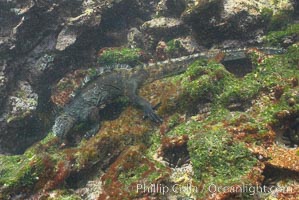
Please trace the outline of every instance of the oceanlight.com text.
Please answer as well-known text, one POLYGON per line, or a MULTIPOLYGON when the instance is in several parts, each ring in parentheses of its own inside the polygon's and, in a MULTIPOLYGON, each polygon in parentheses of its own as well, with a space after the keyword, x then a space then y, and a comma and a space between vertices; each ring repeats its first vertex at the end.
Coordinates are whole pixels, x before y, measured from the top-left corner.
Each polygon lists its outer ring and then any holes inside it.
POLYGON ((208 186, 208 191, 211 193, 248 193, 249 195, 253 195, 257 193, 270 193, 274 194, 281 193, 287 193, 292 192, 292 187, 287 187, 271 186, 249 185, 245 185, 245 184, 234 186, 219 186, 215 184, 212 184, 208 186))
POLYGON ((269 186, 270 187, 265 186, 255 185, 246 185, 246 184, 231 186, 220 186, 215 184, 205 185, 204 186, 199 188, 199 187, 192 185, 191 183, 183 185, 175 184, 170 186, 162 184, 157 184, 139 183, 141 184, 137 184, 135 189, 137 193, 161 194, 164 195, 168 193, 178 194, 183 193, 187 193, 192 194, 201 193, 205 191, 207 191, 212 194, 217 193, 248 193, 249 195, 253 195, 257 193, 269 193, 273 194, 282 193, 292 193, 293 188, 291 187, 269 186))

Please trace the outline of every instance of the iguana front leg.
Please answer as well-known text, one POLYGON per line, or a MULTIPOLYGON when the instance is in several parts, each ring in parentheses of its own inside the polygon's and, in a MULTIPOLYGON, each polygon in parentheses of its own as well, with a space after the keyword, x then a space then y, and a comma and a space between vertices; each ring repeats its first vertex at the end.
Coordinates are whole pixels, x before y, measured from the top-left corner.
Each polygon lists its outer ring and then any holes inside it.
POLYGON ((92 137, 97 134, 100 128, 100 123, 97 123, 93 124, 91 128, 84 134, 84 138, 88 139, 92 137))
POLYGON ((151 120, 157 123, 162 123, 163 121, 154 111, 151 105, 148 101, 141 97, 137 95, 136 90, 137 92, 137 83, 133 81, 131 81, 127 86, 125 95, 128 96, 132 104, 142 110, 143 110, 144 114, 144 117, 147 118, 147 117, 151 120))
POLYGON ((93 106, 89 109, 88 113, 89 113, 88 117, 88 121, 92 124, 90 129, 84 134, 84 137, 88 139, 88 138, 92 137, 96 134, 97 134, 100 128, 100 123, 99 108, 95 106, 93 106))

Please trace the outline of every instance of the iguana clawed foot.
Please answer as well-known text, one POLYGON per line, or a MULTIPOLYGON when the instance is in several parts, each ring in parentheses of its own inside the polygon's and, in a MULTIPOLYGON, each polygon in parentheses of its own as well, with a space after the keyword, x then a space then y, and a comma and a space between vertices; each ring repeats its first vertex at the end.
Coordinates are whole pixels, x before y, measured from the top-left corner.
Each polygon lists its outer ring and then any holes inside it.
POLYGON ((84 138, 88 139, 94 136, 95 135, 96 135, 100 128, 100 124, 99 123, 94 125, 93 125, 91 129, 84 134, 84 138))
POLYGON ((152 108, 150 105, 147 106, 143 108, 144 112, 143 120, 144 119, 148 118, 152 121, 156 123, 160 123, 159 124, 163 122, 163 120, 154 112, 154 108, 155 110, 158 106, 159 108, 160 103, 158 104, 152 108))

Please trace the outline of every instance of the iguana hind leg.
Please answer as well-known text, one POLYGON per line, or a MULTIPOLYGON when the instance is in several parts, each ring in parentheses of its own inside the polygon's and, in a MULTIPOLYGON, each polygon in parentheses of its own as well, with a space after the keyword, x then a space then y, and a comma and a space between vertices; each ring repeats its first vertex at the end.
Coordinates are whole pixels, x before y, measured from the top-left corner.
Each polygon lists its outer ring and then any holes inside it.
POLYGON ((92 107, 91 107, 89 112, 88 121, 92 124, 91 127, 84 135, 85 138, 89 138, 93 136, 99 131, 100 127, 100 123, 99 108, 94 106, 92 107))
POLYGON ((97 124, 94 124, 90 127, 92 128, 88 130, 90 131, 88 131, 84 134, 84 138, 88 139, 92 137, 97 134, 100 128, 100 123, 95 123, 97 124))

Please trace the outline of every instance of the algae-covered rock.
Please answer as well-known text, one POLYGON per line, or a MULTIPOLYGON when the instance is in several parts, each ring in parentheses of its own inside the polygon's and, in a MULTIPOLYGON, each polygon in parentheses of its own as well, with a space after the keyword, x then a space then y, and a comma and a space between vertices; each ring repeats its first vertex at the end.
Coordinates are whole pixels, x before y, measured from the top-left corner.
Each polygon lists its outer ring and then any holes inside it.
POLYGON ((270 32, 265 36, 264 37, 264 41, 269 45, 277 46, 278 45, 285 46, 289 46, 293 44, 294 43, 298 42, 299 38, 299 24, 289 24, 287 27, 282 30, 274 31, 270 32))
POLYGON ((20 152, 24 150, 28 144, 32 144, 31 140, 35 141, 41 137, 35 134, 37 132, 32 130, 37 129, 41 130, 41 125, 36 123, 39 121, 37 114, 38 99, 38 95, 34 92, 31 86, 28 82, 24 81, 18 81, 16 90, 7 98, 7 106, 4 110, 0 125, 1 129, 0 135, 1 139, 1 145, 0 149, 4 151, 10 150, 10 152, 20 152), (12 130, 19 130, 17 134, 8 134, 12 130))
MULTIPOLYGON (((254 179, 247 179, 247 178, 253 169, 253 167, 257 165, 257 161, 253 154, 240 142, 234 142, 231 136, 227 135, 226 131, 221 129, 213 131, 202 131, 194 136, 193 140, 190 141, 188 146, 189 146, 190 155, 194 170, 196 179, 202 184, 204 184, 208 186, 214 184, 219 187, 223 186, 227 186, 227 187, 245 184, 254 184, 254 179)), ((205 188, 205 192, 207 192, 207 188, 205 188)))
POLYGON ((133 198, 143 193, 143 196, 147 196, 149 192, 147 190, 143 185, 157 184, 168 181, 170 170, 156 162, 150 160, 143 155, 144 151, 142 147, 138 146, 132 146, 122 153, 119 157, 110 167, 106 174, 102 177, 103 183, 103 192, 98 198, 104 198, 108 196, 115 198, 133 198))
MULTIPOLYGON (((225 39, 231 39, 252 38, 255 36, 258 29, 263 29, 267 28, 269 21, 269 17, 289 19, 288 15, 294 11, 292 1, 283 1, 279 3, 272 1, 246 1, 242 0, 238 1, 230 1, 215 0, 211 1, 196 1, 187 8, 182 15, 182 18, 184 22, 191 25, 196 33, 199 40, 200 41, 206 44, 210 44, 214 41, 222 41, 225 39), (265 10, 269 11, 267 17, 265 15, 265 10), (287 14, 280 14, 282 12, 287 14)), ((274 24, 269 26, 274 27, 274 24)))
POLYGON ((15 120, 21 119, 29 116, 33 114, 37 107, 38 98, 37 94, 33 92, 31 87, 27 82, 22 81, 18 83, 18 89, 15 93, 14 96, 10 96, 9 99, 9 104, 10 108, 11 108, 7 118, 7 122, 10 123, 15 120))
POLYGON ((183 28, 183 24, 181 20, 174 18, 170 18, 162 17, 160 18, 155 18, 151 20, 144 23, 141 28, 142 28, 143 31, 154 34, 161 35, 161 33, 166 34, 172 34, 171 32, 174 31, 180 31, 181 28, 183 28), (168 32, 169 30, 170 32, 168 32))
POLYGON ((74 44, 79 36, 81 35, 84 30, 84 29, 98 26, 101 22, 101 18, 100 9, 99 9, 93 5, 88 5, 87 3, 85 10, 83 10, 82 14, 79 15, 75 17, 70 17, 68 18, 64 27, 60 32, 57 38, 56 49, 62 51, 66 49, 68 47, 74 44))
POLYGON ((144 36, 144 42, 146 47, 150 50, 155 47, 158 41, 162 40, 161 39, 165 40, 169 40, 173 38, 186 35, 187 34, 189 30, 187 26, 179 19, 175 18, 163 17, 158 17, 160 18, 155 18, 149 21, 146 21, 141 27, 141 31, 143 32, 144 36))
POLYGON ((186 36, 188 37, 182 37, 176 38, 167 42, 166 53, 167 53, 169 57, 179 57, 183 55, 189 55, 199 51, 201 49, 194 38, 190 36, 186 36))
POLYGON ((134 27, 130 29, 127 35, 128 47, 133 48, 142 48, 143 46, 143 36, 139 29, 138 29, 134 27))
POLYGON ((98 52, 98 56, 97 60, 98 64, 102 65, 103 66, 107 66, 115 64, 127 64, 133 66, 139 63, 143 60, 143 53, 141 49, 137 48, 103 48, 98 52))
POLYGON ((186 1, 184 0, 162 0, 157 4, 156 11, 156 15, 159 16, 180 16, 182 12, 186 9, 186 1))

